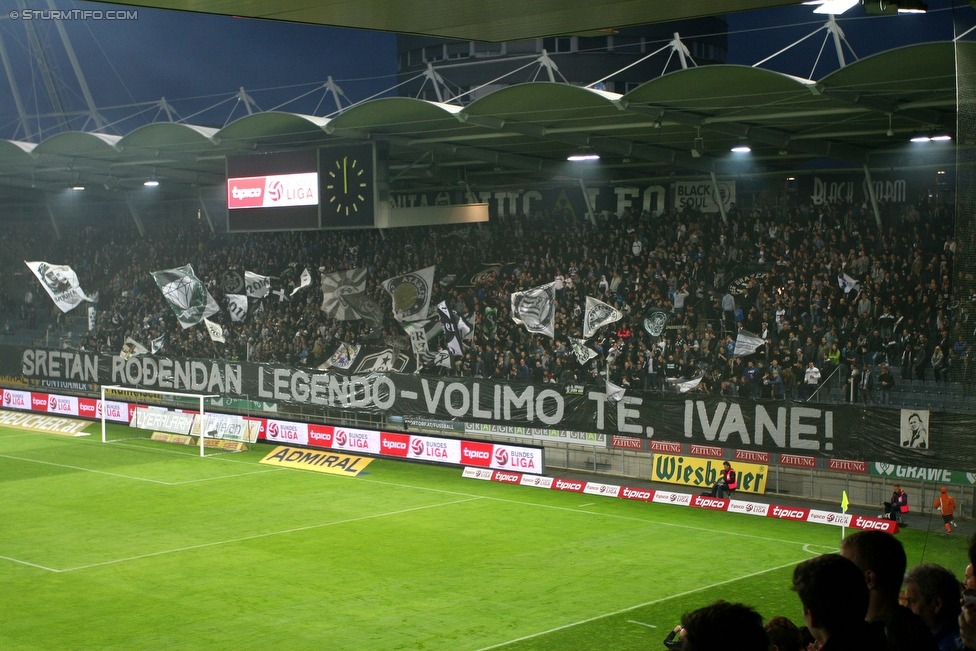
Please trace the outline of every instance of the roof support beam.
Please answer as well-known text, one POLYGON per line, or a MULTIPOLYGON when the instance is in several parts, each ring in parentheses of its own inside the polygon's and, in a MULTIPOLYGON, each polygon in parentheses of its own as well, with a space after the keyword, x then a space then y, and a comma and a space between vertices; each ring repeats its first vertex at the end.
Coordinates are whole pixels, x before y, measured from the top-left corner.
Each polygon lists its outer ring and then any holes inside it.
POLYGON ((854 146, 820 140, 812 140, 794 141, 790 133, 778 130, 732 122, 720 123, 710 122, 707 116, 659 107, 635 105, 627 105, 627 110, 654 116, 660 120, 666 120, 689 126, 709 129, 725 134, 747 139, 757 143, 773 145, 783 150, 834 158, 863 165, 867 160, 868 152, 854 146))
POLYGON ((929 126, 940 128, 946 126, 946 114, 935 110, 920 108, 904 109, 896 102, 873 96, 867 96, 855 91, 818 86, 818 90, 821 94, 853 105, 860 106, 888 114, 897 114, 929 126))
POLYGON ((624 156, 638 158, 655 162, 685 167, 705 172, 711 172, 713 168, 712 161, 707 157, 695 159, 689 153, 676 151, 671 149, 638 143, 631 140, 601 136, 591 136, 583 134, 553 133, 540 126, 484 116, 476 116, 460 112, 457 117, 463 121, 494 129, 587 148, 619 154, 624 156))
POLYGON ((140 236, 145 237, 145 230, 143 222, 137 206, 136 205, 132 193, 126 193, 125 198, 126 204, 134 222, 140 234, 140 236))
POLYGON ((352 138, 364 140, 384 140, 396 145, 420 149, 455 158, 466 157, 497 166, 546 173, 561 173, 565 170, 556 169, 550 162, 543 159, 466 146, 455 145, 444 143, 416 142, 407 138, 382 134, 374 134, 360 130, 344 129, 335 131, 335 135, 347 138, 352 138))

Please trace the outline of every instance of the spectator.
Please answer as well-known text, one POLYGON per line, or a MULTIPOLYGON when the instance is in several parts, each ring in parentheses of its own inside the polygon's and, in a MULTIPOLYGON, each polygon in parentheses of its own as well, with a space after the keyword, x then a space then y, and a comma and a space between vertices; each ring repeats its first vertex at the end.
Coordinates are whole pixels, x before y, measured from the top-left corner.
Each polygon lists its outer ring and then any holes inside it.
POLYGON ((803 638, 800 631, 796 625, 786 617, 777 616, 770 619, 766 624, 765 629, 772 649, 776 651, 804 651, 805 646, 803 642, 803 638))
POLYGON ((885 630, 888 651, 937 651, 935 641, 924 621, 906 607, 899 604, 899 596, 907 563, 906 555, 901 542, 890 534, 878 531, 861 531, 848 536, 841 542, 840 555, 850 560, 862 571, 869 593, 869 606, 865 617, 868 622, 881 624, 885 630))
POLYGON ((869 593, 862 573, 852 561, 835 554, 827 554, 802 562, 795 568, 793 576, 793 588, 800 598, 805 622, 819 646, 819 651, 882 651, 886 648, 884 634, 880 627, 870 625, 865 620, 869 604, 869 593))
POLYGON ((886 364, 882 366, 881 373, 878 378, 881 389, 882 404, 886 405, 890 404, 891 391, 895 384, 895 380, 894 376, 891 372, 889 366, 886 364))
POLYGON ((962 651, 965 647, 960 631, 958 620, 961 611, 959 582, 949 570, 937 564, 922 564, 911 569, 905 577, 905 596, 909 608, 925 622, 935 638, 940 651, 962 651))
POLYGON ((741 603, 730 603, 720 600, 708 606, 684 615, 681 622, 684 641, 683 651, 768 651, 769 639, 763 627, 761 616, 753 609, 741 603))

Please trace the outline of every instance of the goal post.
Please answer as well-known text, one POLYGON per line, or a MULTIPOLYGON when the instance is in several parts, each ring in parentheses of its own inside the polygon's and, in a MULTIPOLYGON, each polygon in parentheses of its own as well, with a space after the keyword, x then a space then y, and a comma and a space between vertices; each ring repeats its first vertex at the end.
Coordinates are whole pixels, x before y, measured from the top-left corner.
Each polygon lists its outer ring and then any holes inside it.
POLYGON ((112 392, 124 392, 160 396, 160 402, 170 399, 180 400, 184 402, 184 408, 190 404, 197 408, 197 414, 200 419, 199 453, 201 457, 206 456, 205 447, 205 433, 206 429, 204 425, 206 415, 205 404, 206 400, 221 397, 217 394, 203 394, 143 389, 135 389, 131 387, 116 385, 101 385, 101 434, 103 443, 109 442, 107 434, 107 400, 112 392))

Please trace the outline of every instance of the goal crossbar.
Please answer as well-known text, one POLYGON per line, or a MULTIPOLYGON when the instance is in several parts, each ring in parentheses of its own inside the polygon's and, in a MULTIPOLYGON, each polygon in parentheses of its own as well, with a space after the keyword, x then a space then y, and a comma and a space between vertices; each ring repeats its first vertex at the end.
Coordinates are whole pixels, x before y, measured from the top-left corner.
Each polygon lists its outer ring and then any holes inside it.
MULTIPOLYGON (((211 398, 217 398, 222 397, 218 394, 208 394, 186 393, 145 389, 136 389, 129 387, 118 385, 103 385, 101 388, 101 401, 102 405, 101 422, 102 443, 107 443, 106 422, 106 390, 111 390, 126 391, 136 393, 175 397, 197 399, 199 406, 199 413, 202 419, 205 413, 204 406, 204 401, 211 398)), ((199 438, 200 454, 201 457, 205 456, 205 437, 202 431, 199 438)))

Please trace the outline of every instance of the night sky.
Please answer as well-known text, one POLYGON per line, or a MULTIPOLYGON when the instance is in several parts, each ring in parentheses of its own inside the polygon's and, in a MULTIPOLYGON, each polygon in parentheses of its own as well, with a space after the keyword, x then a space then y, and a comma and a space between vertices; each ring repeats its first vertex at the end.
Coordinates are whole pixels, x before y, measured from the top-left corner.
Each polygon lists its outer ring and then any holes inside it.
MULTIPOLYGON (((243 85, 262 110, 269 110, 312 89, 331 75, 354 102, 391 88, 396 82, 396 40, 393 34, 137 8, 138 19, 125 21, 73 20, 64 23, 98 106, 113 125, 110 132, 125 133, 154 119, 158 109, 141 105, 165 96, 187 122, 217 127, 246 114, 244 106, 233 100, 201 113, 209 106, 229 98, 243 85)), ((954 18, 967 28, 976 22, 976 12, 966 1, 953 10, 949 0, 929 0, 930 14, 868 18, 858 6, 837 19, 859 58, 909 43, 952 39, 954 18)), ((827 17, 813 14, 810 6, 795 6, 727 16, 729 31, 729 62, 750 65, 818 28, 827 17)), ((15 70, 18 87, 30 114, 49 114, 51 105, 35 61, 31 59, 23 19, 10 19, 10 12, 19 8, 15 0, 0 0, 0 33, 15 70)), ((68 107, 79 112, 85 105, 52 21, 34 21, 41 41, 46 42, 57 77, 66 81, 60 89, 68 107)), ((823 40, 823 32, 763 66, 769 69, 809 78, 823 40)), ((17 113, 5 75, 0 80, 0 138, 24 138, 17 130, 17 113)), ((335 111, 334 101, 318 90, 302 100, 284 105, 281 110, 322 115, 335 111)), ((828 44, 812 77, 817 80, 838 67, 832 43, 828 44)), ((92 3, 56 0, 59 9, 102 10, 135 8, 92 3)), ((28 0, 28 9, 47 9, 46 0, 28 0)), ((56 122, 41 118, 48 136, 57 131, 56 122)), ((93 130, 81 117, 72 121, 71 128, 93 130)))

